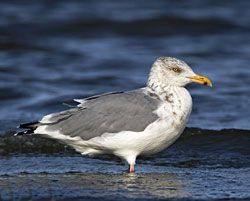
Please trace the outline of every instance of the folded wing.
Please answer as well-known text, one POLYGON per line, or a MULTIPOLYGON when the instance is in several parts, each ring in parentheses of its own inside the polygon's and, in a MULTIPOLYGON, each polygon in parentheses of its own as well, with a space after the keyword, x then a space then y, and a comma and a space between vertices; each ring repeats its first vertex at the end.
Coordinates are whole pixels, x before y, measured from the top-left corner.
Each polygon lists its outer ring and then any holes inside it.
MULTIPOLYGON (((143 89, 133 91, 113 93, 96 96, 81 100, 76 100, 81 103, 75 108, 65 111, 48 115, 42 119, 37 127, 46 125, 46 130, 51 133, 53 131, 72 137, 80 136, 84 140, 88 140, 106 133, 117 133, 121 131, 142 131, 151 123, 155 121, 159 117, 153 112, 158 108, 159 102, 157 99, 145 94, 143 89)), ((45 132, 40 134, 46 134, 45 132)))

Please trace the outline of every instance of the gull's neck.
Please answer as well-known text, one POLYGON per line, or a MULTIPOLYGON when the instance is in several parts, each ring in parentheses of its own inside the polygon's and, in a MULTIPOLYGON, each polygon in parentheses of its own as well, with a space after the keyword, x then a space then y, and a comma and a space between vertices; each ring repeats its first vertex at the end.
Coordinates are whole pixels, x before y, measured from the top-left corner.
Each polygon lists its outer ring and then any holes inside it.
POLYGON ((179 87, 170 85, 150 85, 147 87, 147 91, 150 96, 156 96, 163 104, 166 110, 166 117, 169 116, 169 113, 174 116, 182 118, 181 119, 181 121, 187 120, 191 112, 192 106, 192 100, 191 96, 187 90, 183 87, 179 87))

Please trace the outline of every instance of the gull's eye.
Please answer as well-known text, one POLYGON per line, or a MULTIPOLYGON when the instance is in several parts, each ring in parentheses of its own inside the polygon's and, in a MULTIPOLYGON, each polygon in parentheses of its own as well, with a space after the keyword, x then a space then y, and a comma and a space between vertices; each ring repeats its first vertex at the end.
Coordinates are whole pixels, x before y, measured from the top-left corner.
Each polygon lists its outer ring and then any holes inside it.
POLYGON ((171 70, 177 73, 180 73, 182 71, 181 68, 177 67, 173 67, 171 70))

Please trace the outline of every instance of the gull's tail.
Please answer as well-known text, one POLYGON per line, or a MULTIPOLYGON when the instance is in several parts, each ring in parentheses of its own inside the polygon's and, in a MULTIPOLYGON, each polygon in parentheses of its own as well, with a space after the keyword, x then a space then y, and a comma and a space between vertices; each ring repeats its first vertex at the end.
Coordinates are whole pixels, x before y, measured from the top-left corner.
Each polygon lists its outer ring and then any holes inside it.
POLYGON ((25 130, 18 132, 14 134, 15 136, 20 135, 24 135, 33 134, 35 129, 40 125, 40 122, 31 122, 29 123, 20 124, 18 127, 18 128, 23 129, 25 130))

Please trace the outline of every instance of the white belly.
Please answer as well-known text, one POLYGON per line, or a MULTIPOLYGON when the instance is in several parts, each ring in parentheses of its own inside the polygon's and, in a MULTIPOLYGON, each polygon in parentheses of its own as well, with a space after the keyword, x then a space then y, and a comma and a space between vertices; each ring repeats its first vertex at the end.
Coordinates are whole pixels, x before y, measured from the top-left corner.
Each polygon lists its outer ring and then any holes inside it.
POLYGON ((103 134, 102 136, 94 138, 83 143, 88 147, 93 149, 86 149, 86 147, 82 147, 82 154, 96 154, 107 153, 116 155, 127 160, 128 157, 132 156, 145 155, 149 155, 157 153, 163 150, 169 146, 176 141, 183 131, 186 125, 179 125, 172 121, 161 120, 157 120, 157 121, 151 124, 142 132, 124 131, 117 133, 111 133, 103 134))

